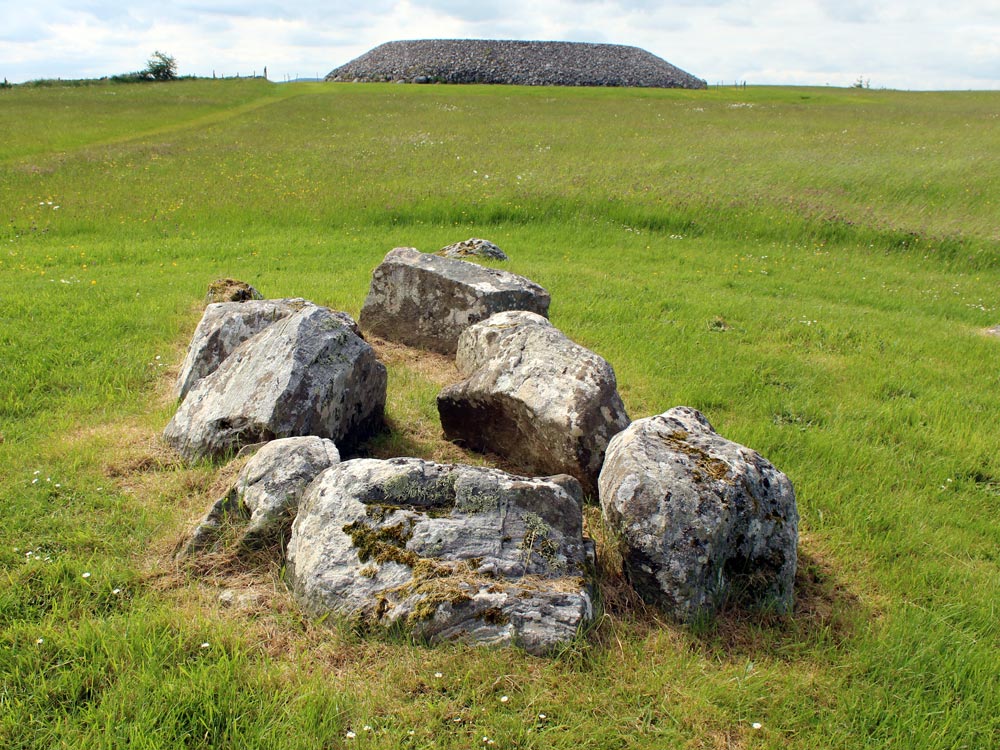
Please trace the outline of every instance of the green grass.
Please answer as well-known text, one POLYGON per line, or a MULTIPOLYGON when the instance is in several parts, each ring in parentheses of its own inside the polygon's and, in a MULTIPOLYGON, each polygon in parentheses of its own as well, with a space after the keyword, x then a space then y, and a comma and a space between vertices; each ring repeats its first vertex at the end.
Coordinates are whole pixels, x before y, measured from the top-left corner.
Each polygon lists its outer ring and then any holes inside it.
MULTIPOLYGON (((498 747, 988 748, 1000 744, 1000 525, 999 342, 980 333, 997 322, 1000 273, 1000 94, 773 88, 672 91, 294 84, 228 81, 0 90, 0 574, 0 742, 6 747, 471 747, 490 737, 498 747), (802 518, 800 597, 795 616, 779 621, 730 614, 696 628, 677 627, 611 599, 593 633, 553 659, 453 646, 432 648, 308 622, 290 604, 275 571, 243 572, 249 582, 271 582, 266 605, 248 612, 224 610, 214 601, 223 573, 189 576, 166 563, 170 546, 220 490, 210 467, 180 468, 153 440, 173 410, 161 393, 191 333, 208 282, 225 274, 249 281, 269 296, 301 296, 358 314, 373 266, 397 244, 431 250, 470 236, 486 236, 513 256, 509 266, 551 290, 553 321, 574 339, 611 360, 633 419, 683 404, 701 408, 721 433, 760 451, 793 479, 802 518)), ((432 451, 433 378, 393 363, 389 417, 398 429, 379 449, 432 451)))

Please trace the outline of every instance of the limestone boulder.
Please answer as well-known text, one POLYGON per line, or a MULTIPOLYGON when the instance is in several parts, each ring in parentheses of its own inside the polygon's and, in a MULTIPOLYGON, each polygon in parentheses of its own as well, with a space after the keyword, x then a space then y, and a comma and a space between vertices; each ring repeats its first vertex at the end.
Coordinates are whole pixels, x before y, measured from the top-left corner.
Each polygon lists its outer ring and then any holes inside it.
POLYGON ((422 253, 413 248, 396 248, 388 253, 383 261, 373 272, 370 288, 359 319, 362 328, 388 340, 445 354, 454 354, 459 336, 467 327, 503 310, 527 310, 546 316, 551 298, 546 290, 524 277, 460 260, 422 253))
POLYGON ((261 446, 239 473, 233 486, 225 496, 216 502, 201 520, 182 550, 182 556, 212 549, 221 541, 229 542, 239 549, 250 550, 262 548, 288 539, 299 500, 306 487, 319 473, 340 461, 339 452, 332 440, 312 436, 276 439, 261 446))
POLYGON ((625 574, 642 598, 683 622, 710 615, 726 602, 785 613, 791 611, 797 559, 798 517, 793 487, 790 480, 757 452, 719 436, 700 412, 687 407, 677 407, 661 415, 638 420, 612 439, 600 477, 600 498, 604 519, 621 540, 625 574))
POLYGON ((586 494, 596 496, 597 482, 609 440, 630 423, 618 391, 614 371, 605 359, 570 340, 546 319, 534 313, 517 311, 500 313, 467 329, 460 338, 455 362, 466 379, 442 390, 436 400, 445 437, 475 451, 497 453, 519 470, 530 475, 565 473, 578 478, 586 494))
POLYGON ((447 246, 438 251, 437 255, 454 258, 478 257, 493 260, 505 261, 509 258, 500 247, 490 241, 479 238, 471 238, 447 246))
POLYGON ((275 322, 306 306, 306 301, 299 299, 279 299, 213 303, 208 305, 193 335, 175 387, 176 396, 182 400, 197 381, 214 371, 239 345, 275 322))
POLYGON ((196 382, 164 431, 164 438, 188 460, 224 454, 245 445, 286 437, 312 435, 333 439, 339 448, 351 448, 381 426, 386 394, 386 371, 371 347, 353 331, 348 316, 310 305, 278 321, 243 343, 209 375, 196 382))
POLYGON ((300 504, 287 550, 287 570, 293 593, 305 609, 319 618, 333 612, 364 626, 403 626, 419 638, 435 641, 457 640, 477 644, 518 645, 532 653, 542 653, 570 640, 594 614, 589 586, 591 544, 583 537, 580 487, 568 476, 529 479, 486 468, 436 464, 411 457, 388 460, 358 459, 344 462, 323 472, 308 488, 300 504))

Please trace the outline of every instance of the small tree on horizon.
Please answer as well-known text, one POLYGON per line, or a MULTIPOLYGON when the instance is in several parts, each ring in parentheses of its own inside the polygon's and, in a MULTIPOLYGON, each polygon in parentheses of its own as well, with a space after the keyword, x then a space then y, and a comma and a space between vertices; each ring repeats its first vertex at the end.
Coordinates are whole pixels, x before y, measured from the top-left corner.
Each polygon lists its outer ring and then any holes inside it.
POLYGON ((175 58, 159 51, 155 51, 149 60, 146 69, 142 72, 145 77, 160 81, 167 81, 177 79, 177 66, 175 58))

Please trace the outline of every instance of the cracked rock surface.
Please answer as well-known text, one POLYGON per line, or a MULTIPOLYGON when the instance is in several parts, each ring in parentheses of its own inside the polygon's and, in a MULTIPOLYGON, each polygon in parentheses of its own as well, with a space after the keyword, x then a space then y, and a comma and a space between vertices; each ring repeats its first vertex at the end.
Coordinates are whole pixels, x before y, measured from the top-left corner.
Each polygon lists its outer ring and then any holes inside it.
POLYGON ((583 537, 580 487, 572 477, 524 478, 493 469, 428 462, 417 458, 354 459, 325 470, 308 488, 301 501, 287 551, 287 570, 293 593, 306 610, 319 617, 332 611, 364 625, 403 626, 421 638, 496 645, 517 644, 532 653, 542 653, 570 640, 594 614, 590 593, 591 543, 583 537))

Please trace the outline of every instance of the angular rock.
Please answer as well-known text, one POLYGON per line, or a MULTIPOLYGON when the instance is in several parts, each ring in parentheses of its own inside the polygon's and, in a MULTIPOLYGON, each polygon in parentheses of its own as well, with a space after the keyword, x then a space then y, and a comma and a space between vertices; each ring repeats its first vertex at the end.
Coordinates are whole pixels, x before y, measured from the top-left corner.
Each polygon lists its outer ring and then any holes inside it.
POLYGON ((214 371, 238 346, 276 321, 289 315, 308 304, 304 299, 280 299, 213 303, 208 305, 193 335, 175 387, 176 397, 183 399, 192 386, 199 380, 214 371))
POLYGON ((529 479, 486 468, 437 464, 410 457, 390 460, 355 459, 330 468, 311 484, 301 502, 287 550, 287 570, 294 596, 314 616, 335 612, 363 625, 404 626, 418 637, 434 641, 458 640, 477 644, 518 645, 532 653, 542 653, 572 639, 593 614, 588 578, 588 540, 583 539, 580 487, 568 476, 529 479))
POLYGON ((436 399, 445 437, 475 451, 497 453, 521 471, 533 475, 564 473, 577 477, 587 494, 596 495, 598 477, 610 439, 630 423, 617 389, 614 370, 603 358, 570 340, 546 319, 533 313, 517 311, 500 313, 467 329, 460 338, 455 364, 468 379, 443 389, 436 399))
POLYGON ((638 420, 611 441, 600 478, 600 497, 604 519, 621 540, 625 574, 642 598, 683 622, 711 615, 726 601, 787 613, 791 610, 797 561, 798 517, 793 487, 786 476, 753 450, 719 436, 700 412, 687 407, 678 407, 658 416, 638 420))
POLYGON ((543 315, 547 314, 550 298, 546 290, 525 277, 459 260, 422 253, 413 248, 396 248, 388 253, 382 263, 373 272, 370 289, 360 315, 360 327, 391 341, 446 354, 454 354, 460 333, 469 326, 503 310, 528 310, 543 315))
POLYGON ((243 302, 263 299, 263 295, 248 283, 229 278, 220 278, 210 284, 206 297, 206 304, 226 302, 243 302))
POLYGON ((244 342, 211 374, 196 382, 164 431, 164 438, 188 460, 223 454, 245 445, 286 437, 312 435, 333 439, 339 447, 351 448, 381 426, 386 390, 386 371, 369 345, 356 335, 343 316, 320 307, 306 306, 244 342))
POLYGON ((494 260, 505 261, 510 258, 495 244, 487 240, 478 238, 470 238, 470 239, 449 245, 438 251, 437 255, 454 258, 480 257, 494 260))
POLYGON ((264 444, 240 471, 233 486, 225 496, 215 503, 198 525, 181 552, 181 556, 214 549, 226 531, 230 532, 228 541, 240 549, 257 549, 287 540, 300 498, 307 485, 321 472, 341 460, 335 444, 330 440, 312 436, 279 439, 264 444))

